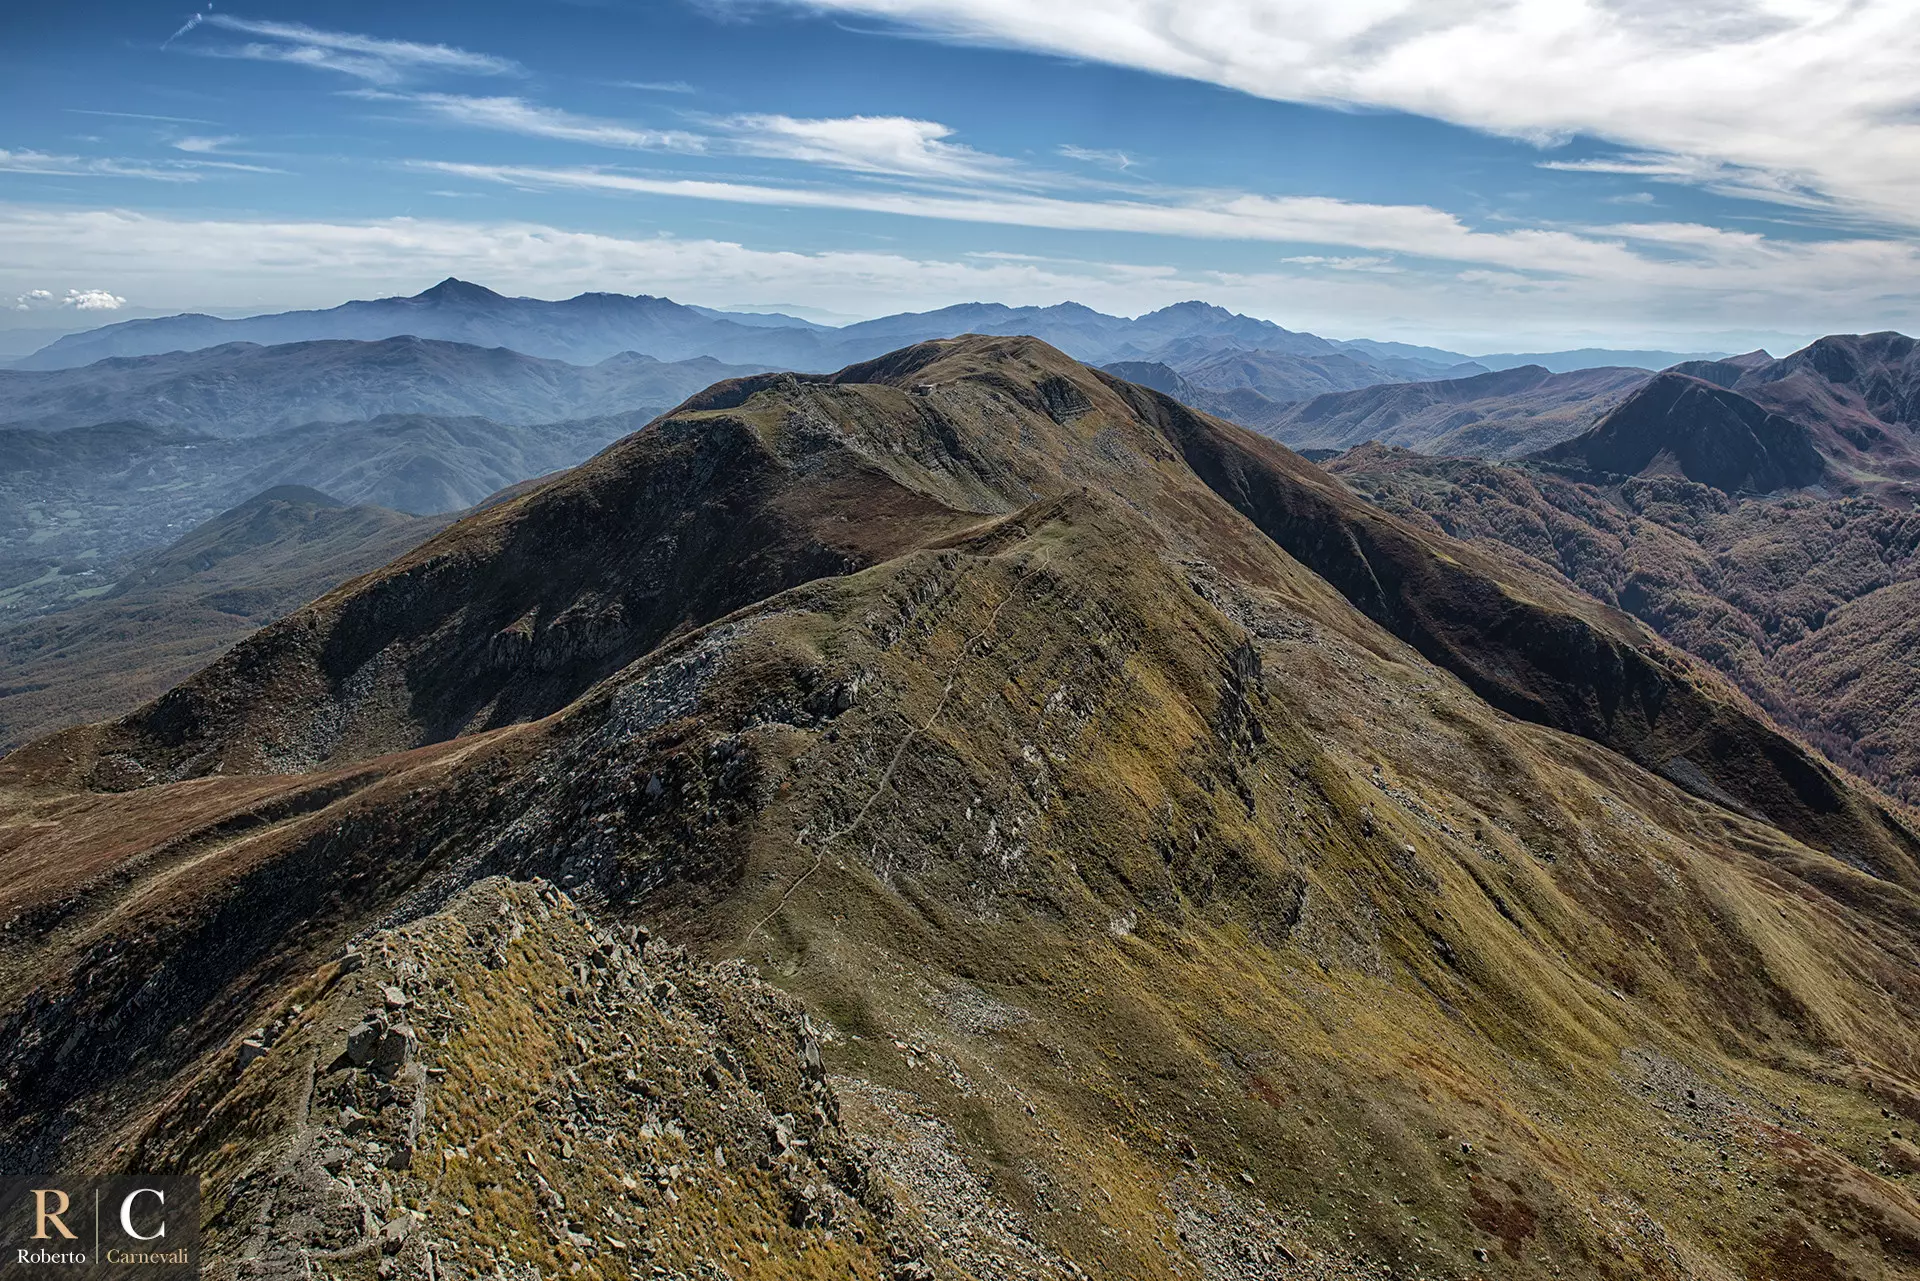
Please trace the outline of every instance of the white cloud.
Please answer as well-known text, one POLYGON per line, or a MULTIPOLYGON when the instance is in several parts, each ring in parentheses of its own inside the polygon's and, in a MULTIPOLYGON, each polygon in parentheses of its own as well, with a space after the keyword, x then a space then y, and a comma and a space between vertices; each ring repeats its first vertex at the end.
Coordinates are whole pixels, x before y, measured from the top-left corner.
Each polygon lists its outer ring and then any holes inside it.
POLYGON ((74 108, 65 108, 68 113, 111 118, 141 120, 168 123, 203 125, 212 125, 216 122, 205 119, 120 111, 74 108))
POLYGON ((195 154, 204 154, 216 152, 222 147, 240 140, 232 136, 186 136, 177 140, 172 144, 177 150, 195 154))
POLYGON ((737 150, 751 155, 820 164, 848 170, 908 177, 971 181, 1009 178, 1013 172, 1012 162, 946 141, 954 130, 937 122, 890 116, 864 116, 806 119, 782 115, 758 114, 734 116, 722 123, 737 150))
POLYGON ((875 252, 774 252, 719 240, 605 235, 527 223, 396 219, 361 222, 172 218, 109 210, 88 211, 0 205, 0 292, 19 292, 50 273, 112 281, 147 307, 256 310, 329 305, 455 274, 510 292, 552 297, 595 288, 661 294, 717 306, 742 297, 801 297, 833 311, 871 315, 977 299, 1044 304, 1070 299, 1128 314, 1195 297, 1329 336, 1398 339, 1468 350, 1537 350, 1590 345, 1729 349, 1758 342, 1762 330, 1797 334, 1913 327, 1920 322, 1920 249, 1888 241, 1766 242, 1756 247, 1650 223, 1622 227, 1604 262, 1577 273, 1550 275, 1498 266, 1410 265, 1395 273, 1266 260, 1241 271, 1215 271, 1155 262, 917 256, 875 252), (1656 245, 1679 261, 1635 254, 1632 243, 1656 245), (1655 234, 1697 242, 1676 248, 1646 238, 1655 234))
POLYGON ((355 90, 362 99, 411 103, 439 119, 469 127, 619 149, 689 153, 716 151, 817 164, 848 170, 893 176, 956 181, 1008 180, 1017 171, 1012 162, 945 141, 954 131, 941 123, 897 117, 796 118, 782 115, 748 114, 707 121, 712 133, 652 128, 570 112, 512 96, 472 96, 442 93, 355 90))
POLYGON ((598 118, 583 116, 508 96, 476 97, 436 93, 392 94, 368 92, 360 96, 410 102, 440 118, 456 124, 530 136, 636 150, 699 151, 705 146, 705 139, 692 132, 641 128, 598 118))
POLYGON ((202 24, 262 39, 244 44, 200 46, 199 51, 210 55, 289 63, 344 74, 372 83, 392 85, 422 73, 498 76, 522 74, 522 69, 511 60, 443 45, 384 39, 360 34, 322 30, 300 23, 249 19, 227 14, 208 13, 201 24, 191 21, 174 35, 176 40, 202 24))
MULTIPOLYGON (((31 150, 0 150, 0 171, 44 176, 129 178, 178 183, 198 182, 210 171, 271 174, 285 173, 280 169, 231 160, 170 158, 152 161, 50 154, 31 150)), ((199 148, 185 147, 191 153, 199 148)))
POLYGON ((118 310, 126 304, 126 299, 104 290, 83 290, 69 289, 66 296, 61 300, 61 306, 82 311, 109 311, 118 310))
POLYGON ((0 171, 53 176, 100 177, 130 177, 173 182, 194 182, 201 176, 193 168, 182 165, 160 165, 110 158, 90 158, 45 153, 32 150, 0 150, 0 171))
POLYGON ((57 296, 50 290, 36 287, 17 296, 13 308, 18 311, 63 308, 84 311, 106 311, 117 310, 124 306, 127 300, 104 290, 68 289, 64 297, 57 296))
POLYGON ((1671 162, 1673 179, 1747 177, 1732 188, 1743 195, 1800 202, 1813 193, 1863 214, 1911 223, 1920 220, 1920 25, 1910 0, 1349 0, 1048 0, 789 0, 805 7, 883 17, 960 36, 1201 80, 1280 100, 1396 109, 1545 144, 1583 133, 1671 162))
POLYGON ((1558 230, 1476 231, 1451 214, 1432 207, 1366 204, 1321 197, 1271 197, 1238 193, 1187 193, 1177 200, 1079 199, 1017 193, 932 194, 900 190, 776 186, 711 180, 658 178, 604 169, 418 162, 422 169, 534 188, 599 190, 771 206, 830 208, 914 217, 1077 231, 1112 231, 1206 239, 1337 245, 1557 274, 1607 274, 1629 269, 1635 257, 1619 240, 1581 236, 1558 230))
POLYGON ((1091 149, 1064 143, 1056 149, 1064 157, 1084 163, 1093 164, 1123 172, 1135 167, 1136 160, 1123 151, 1115 149, 1091 149))

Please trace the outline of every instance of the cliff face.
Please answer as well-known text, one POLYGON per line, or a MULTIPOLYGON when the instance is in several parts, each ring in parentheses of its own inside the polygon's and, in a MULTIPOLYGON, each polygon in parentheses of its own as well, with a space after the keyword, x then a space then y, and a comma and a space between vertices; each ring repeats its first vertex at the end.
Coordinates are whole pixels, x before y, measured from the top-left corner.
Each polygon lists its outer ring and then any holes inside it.
POLYGON ((1861 1275, 1920 1263, 1920 1219, 1887 1114, 1917 1117, 1914 835, 1887 804, 1782 738, 1737 695, 1622 615, 1488 554, 1386 516, 1278 446, 1018 338, 917 346, 831 377, 764 376, 717 386, 569 475, 459 523, 412 554, 276 625, 133 717, 31 744, 0 763, 5 979, 0 985, 0 1152, 9 1166, 157 1164, 203 1172, 232 1209, 216 1231, 220 1268, 297 1239, 323 1273, 524 1269, 624 1276, 639 1241, 670 1271, 776 1259, 777 1275, 1106 1276, 1861 1275), (706 960, 653 962, 628 928, 640 922, 706 960), (401 1012, 413 1010, 395 1076, 370 1068, 401 1012), (745 956, 798 1007, 706 962, 745 956), (352 941, 369 977, 328 968, 352 941))

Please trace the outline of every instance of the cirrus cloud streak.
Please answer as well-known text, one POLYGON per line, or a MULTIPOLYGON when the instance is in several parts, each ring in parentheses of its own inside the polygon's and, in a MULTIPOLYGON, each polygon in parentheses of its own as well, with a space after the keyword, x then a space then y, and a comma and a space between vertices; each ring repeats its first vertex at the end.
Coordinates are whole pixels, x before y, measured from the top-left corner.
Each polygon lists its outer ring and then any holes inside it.
POLYGON ((1579 134, 1609 140, 1668 165, 1664 178, 1699 178, 1739 195, 1798 203, 1820 196, 1856 213, 1911 225, 1920 220, 1920 28, 1909 0, 1628 0, 1354 0, 1333 6, 1317 0, 978 0, 788 0, 799 7, 880 17, 956 36, 1215 83, 1278 100, 1399 110, 1547 145, 1579 134))

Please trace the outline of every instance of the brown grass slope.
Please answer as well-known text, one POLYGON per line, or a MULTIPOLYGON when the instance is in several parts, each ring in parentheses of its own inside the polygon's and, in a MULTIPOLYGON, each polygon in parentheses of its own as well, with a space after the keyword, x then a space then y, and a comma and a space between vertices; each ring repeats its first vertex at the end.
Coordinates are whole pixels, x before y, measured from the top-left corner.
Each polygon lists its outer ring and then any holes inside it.
MULTIPOLYGON (((571 1162, 565 1205, 611 1206, 663 1164, 650 1131, 587 1139, 630 1087, 683 1096, 680 1060, 618 1049, 617 982, 588 966, 500 987, 499 1026, 475 1020, 476 975, 389 943, 380 963, 432 984, 419 1070, 468 1083, 463 1100, 362 1080, 330 1057, 349 1009, 322 967, 348 939, 391 925, 486 942, 462 890, 488 874, 551 877, 610 924, 640 916, 712 957, 745 954, 814 1012, 847 1134, 906 1221, 995 1225, 1027 1276, 1873 1277, 1920 1267, 1920 1215, 1893 1130, 1920 1115, 1911 839, 1876 800, 1792 747, 1634 624, 1487 554, 1385 517, 1278 447, 1015 338, 930 344, 822 379, 764 378, 718 387, 574 473, 463 522, 394 566, 265 631, 180 692, 117 724, 40 741, 0 764, 2 1161, 8 1166, 162 1164, 312 1177, 296 1135, 341 1115, 300 1102, 359 1097, 377 1122, 321 1191, 370 1190, 409 1211, 387 1256, 411 1275, 528 1267, 625 1276, 592 1222, 540 1221, 538 1189, 492 1165, 491 1139, 520 1125, 571 1162), (621 606, 606 645, 545 666, 541 638, 582 598, 621 606), (411 1125, 440 1143, 403 1171, 390 1147, 411 1125), (938 1132, 954 1166, 901 1136, 938 1132), (488 639, 526 617, 522 644, 488 639)), ((733 1260, 769 1239, 747 1175, 720 1215, 650 1214, 649 1239, 733 1260)), ((216 1275, 243 1275, 258 1186, 221 1172, 209 1192, 216 1275)), ((890 1275, 1007 1277, 958 1227, 890 1275)), ((301 1258, 322 1275, 373 1276, 391 1226, 348 1226, 346 1249, 301 1258)), ((802 1216, 775 1273, 859 1238, 802 1216)), ((532 923, 529 967, 579 945, 532 923)))
POLYGON ((1645 370, 1603 367, 1556 374, 1534 364, 1458 379, 1383 385, 1317 396, 1267 419, 1247 423, 1293 448, 1349 448, 1371 440, 1424 453, 1505 458, 1535 451, 1580 434, 1649 380, 1645 370))
POLYGON ((1861 498, 1739 498, 1673 477, 1637 478, 1616 486, 1585 484, 1542 470, 1419 457, 1403 451, 1367 448, 1332 461, 1329 469, 1364 496, 1399 515, 1495 550, 1510 549, 1559 574, 1594 597, 1632 612, 1669 641, 1723 672, 1773 716, 1839 762, 1910 803, 1920 799, 1920 697, 1914 674, 1913 582, 1920 573, 1920 515, 1861 498))

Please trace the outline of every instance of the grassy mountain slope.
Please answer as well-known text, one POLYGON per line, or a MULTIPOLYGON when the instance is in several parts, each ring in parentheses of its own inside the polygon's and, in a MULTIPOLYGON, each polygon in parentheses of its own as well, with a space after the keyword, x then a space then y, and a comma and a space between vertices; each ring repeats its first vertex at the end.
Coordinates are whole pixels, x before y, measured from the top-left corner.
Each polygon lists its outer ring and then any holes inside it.
POLYGON ((305 1262, 329 1276, 500 1270, 626 1276, 641 1241, 664 1266, 886 1277, 1891 1276, 1920 1264, 1912 1149, 1889 1133, 1920 1114, 1913 834, 1885 804, 1772 733, 1737 696, 1634 624, 1519 566, 1382 514, 1280 447, 1018 338, 923 345, 822 379, 769 376, 720 385, 569 475, 466 519, 394 565, 259 633, 202 676, 122 722, 43 739, 0 762, 0 948, 0 1148, 7 1162, 202 1169, 212 1177, 214 1276, 239 1275, 253 1239, 325 1232, 305 1262), (745 956, 810 1011, 818 1041, 772 1013, 722 1024, 758 999, 732 979, 631 955, 637 918, 709 958, 745 956), (571 897, 513 897, 489 876, 551 879, 571 897), (361 1057, 349 1038, 375 1006, 388 1028, 361 1057))
POLYGON ((1908 606, 1920 565, 1920 516, 1863 499, 1742 499, 1676 478, 1634 479, 1613 488, 1584 484, 1553 472, 1415 455, 1374 447, 1351 452, 1328 466, 1361 495, 1406 518, 1491 548, 1508 548, 1558 573, 1587 593, 1631 612, 1676 645, 1718 668, 1771 713, 1834 758, 1911 803, 1920 769, 1920 708, 1910 676, 1915 650, 1908 606))

